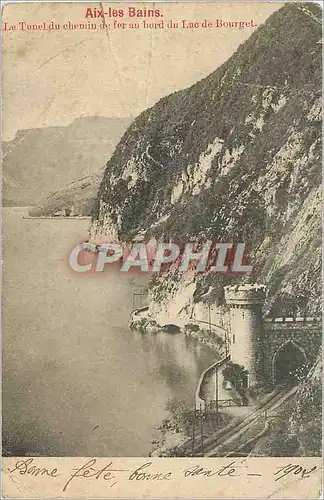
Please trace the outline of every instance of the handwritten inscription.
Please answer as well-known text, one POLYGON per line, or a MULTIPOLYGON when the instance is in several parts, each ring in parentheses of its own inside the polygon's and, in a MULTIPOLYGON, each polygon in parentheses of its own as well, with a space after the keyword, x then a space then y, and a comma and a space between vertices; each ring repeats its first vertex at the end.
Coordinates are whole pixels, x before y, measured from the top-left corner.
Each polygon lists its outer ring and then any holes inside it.
POLYGON ((183 478, 191 480, 198 477, 208 480, 219 478, 230 478, 234 480, 239 477, 244 481, 244 477, 258 477, 271 474, 274 481, 280 481, 289 476, 305 480, 318 470, 318 465, 308 468, 300 464, 287 463, 275 468, 272 472, 268 468, 261 470, 251 470, 251 462, 245 459, 241 460, 224 461, 221 465, 213 468, 197 463, 181 469, 177 467, 172 471, 172 461, 168 465, 169 470, 161 470, 159 461, 150 461, 128 469, 118 467, 112 460, 102 466, 103 459, 90 458, 79 467, 72 468, 67 474, 65 470, 60 472, 58 468, 40 467, 37 463, 38 459, 28 458, 24 459, 18 459, 12 469, 7 469, 10 474, 17 474, 24 476, 40 477, 47 480, 52 481, 62 477, 62 491, 66 492, 71 483, 77 480, 103 481, 108 487, 113 487, 119 482, 125 481, 136 482, 156 482, 176 480, 183 478))
POLYGON ((110 462, 102 468, 93 467, 97 464, 97 459, 91 459, 85 464, 79 468, 73 469, 76 472, 73 472, 63 488, 64 493, 68 486, 74 479, 78 478, 82 478, 107 481, 110 483, 110 486, 114 486, 116 483, 117 473, 126 471, 122 469, 115 469, 112 462, 110 462))
POLYGON ((236 477, 242 475, 242 474, 238 472, 237 468, 235 466, 237 462, 233 461, 226 465, 221 466, 220 468, 215 470, 211 469, 207 469, 198 465, 192 466, 194 467, 189 468, 184 471, 184 477, 188 477, 203 476, 208 477, 217 476, 221 477, 225 476, 232 477, 236 477))
POLYGON ((25 460, 18 460, 15 466, 12 470, 8 469, 10 473, 17 471, 22 475, 26 475, 24 474, 35 476, 45 476, 54 478, 59 476, 57 468, 50 469, 37 467, 35 465, 31 465, 34 459, 30 458, 25 460))
POLYGON ((149 468, 152 464, 152 462, 149 462, 139 467, 130 474, 128 479, 131 480, 150 480, 157 481, 166 480, 170 480, 172 475, 172 472, 162 473, 159 472, 155 473, 149 472, 145 470, 146 471, 143 470, 149 468))
POLYGON ((273 475, 276 476, 275 481, 277 481, 289 475, 294 475, 299 476, 304 479, 309 477, 311 474, 317 470, 317 466, 313 466, 312 468, 308 470, 304 467, 300 465, 296 464, 289 464, 282 467, 279 467, 277 471, 273 475))

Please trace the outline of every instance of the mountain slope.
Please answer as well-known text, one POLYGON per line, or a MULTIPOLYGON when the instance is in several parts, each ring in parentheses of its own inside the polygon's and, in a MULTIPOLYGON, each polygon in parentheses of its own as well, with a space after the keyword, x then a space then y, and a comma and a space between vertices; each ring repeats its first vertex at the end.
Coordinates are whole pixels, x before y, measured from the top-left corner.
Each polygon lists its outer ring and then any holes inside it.
POLYGON ((96 172, 103 166, 106 159, 113 151, 116 144, 130 122, 128 118, 108 118, 95 116, 78 118, 67 127, 52 127, 18 131, 14 140, 3 143, 3 205, 35 205, 36 201, 42 199, 76 179, 96 172))
POLYGON ((322 449, 321 451, 322 440, 322 353, 320 352, 314 364, 305 378, 299 382, 296 394, 280 410, 275 421, 275 425, 270 425, 270 430, 269 434, 260 439, 253 450, 251 455, 268 456, 322 456, 322 449))
POLYGON ((100 170, 90 175, 69 183, 66 187, 54 192, 45 199, 41 201, 40 206, 34 207, 29 211, 29 215, 37 217, 42 216, 53 216, 58 213, 64 214, 69 213, 75 216, 90 216, 92 211, 103 175, 104 171, 104 167, 100 170))
MULTIPOLYGON (((289 4, 276 12, 245 42, 229 60, 208 77, 189 88, 166 97, 140 115, 129 128, 108 163, 93 213, 92 236, 100 239, 117 234, 120 239, 131 239, 139 232, 150 238, 172 238, 183 241, 190 239, 245 242, 249 250, 249 258, 255 268, 250 281, 265 281, 270 291, 266 308, 284 314, 289 303, 298 310, 317 312, 320 307, 320 296, 321 120, 321 25, 315 20, 321 18, 321 8, 314 4, 289 4)), ((152 311, 171 282, 177 282, 166 295, 166 310, 172 297, 173 304, 188 286, 194 284, 196 302, 211 284, 215 293, 209 295, 210 300, 222 300, 222 285, 234 279, 217 277, 185 279, 173 276, 156 280, 152 290, 152 311)), ((178 314, 193 300, 187 293, 186 300, 179 301, 178 314)))

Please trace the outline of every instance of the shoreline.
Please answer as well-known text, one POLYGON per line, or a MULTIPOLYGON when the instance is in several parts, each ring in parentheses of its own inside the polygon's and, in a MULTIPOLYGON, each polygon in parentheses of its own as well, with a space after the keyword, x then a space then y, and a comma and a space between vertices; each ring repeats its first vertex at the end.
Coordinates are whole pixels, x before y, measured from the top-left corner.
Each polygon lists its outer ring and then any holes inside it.
POLYGON ((38 220, 42 219, 59 220, 91 220, 91 217, 89 216, 70 216, 72 217, 64 216, 24 216, 21 218, 26 219, 34 219, 38 220))
POLYGON ((191 441, 191 431, 188 433, 188 424, 190 428, 196 420, 194 416, 196 409, 205 405, 205 401, 200 398, 201 386, 205 378, 208 373, 224 363, 229 358, 225 356, 224 347, 225 343, 217 333, 212 330, 212 325, 207 324, 211 329, 202 328, 207 325, 188 319, 188 323, 176 332, 171 331, 171 327, 176 325, 169 325, 161 326, 154 320, 144 315, 148 310, 148 305, 132 312, 130 316, 129 324, 129 328, 140 332, 144 334, 156 334, 168 331, 169 326, 169 335, 175 335, 182 334, 200 344, 212 349, 215 354, 215 361, 205 368, 200 375, 193 392, 194 407, 183 408, 182 413, 183 421, 187 420, 187 424, 182 427, 179 423, 179 417, 176 413, 170 412, 170 417, 163 419, 157 428, 161 433, 161 439, 152 441, 152 449, 149 455, 151 457, 171 457, 184 456, 182 451, 191 441), (188 423, 192 420, 191 424, 188 423))

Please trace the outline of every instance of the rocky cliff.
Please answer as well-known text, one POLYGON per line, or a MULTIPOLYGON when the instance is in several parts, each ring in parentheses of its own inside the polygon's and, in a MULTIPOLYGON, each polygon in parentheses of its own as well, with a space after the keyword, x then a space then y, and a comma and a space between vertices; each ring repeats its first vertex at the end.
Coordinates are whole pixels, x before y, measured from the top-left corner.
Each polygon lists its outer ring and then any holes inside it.
POLYGON ((322 353, 320 352, 316 361, 306 378, 300 383, 296 397, 295 404, 289 422, 290 426, 289 430, 291 436, 295 437, 298 444, 298 454, 302 456, 321 456, 322 440, 322 353))
POLYGON ((252 452, 252 455, 263 456, 322 456, 322 353, 320 352, 316 361, 307 375, 298 385, 296 394, 285 404, 281 407, 276 419, 272 421, 267 435, 259 440, 252 452))
MULTIPOLYGON (((94 239, 117 237, 121 240, 130 240, 140 233, 148 240, 153 239, 240 241, 246 242, 254 272, 245 281, 266 283, 269 290, 266 311, 274 314, 317 313, 320 307, 321 177, 321 8, 315 4, 289 4, 277 11, 242 44, 229 60, 206 78, 187 89, 171 94, 143 113, 131 124, 107 165, 93 212, 91 234, 94 239)), ((165 319, 189 313, 196 304, 207 301, 223 305, 223 285, 237 279, 232 277, 182 277, 175 270, 169 275, 152 279, 150 314, 154 317, 161 316, 165 319)))

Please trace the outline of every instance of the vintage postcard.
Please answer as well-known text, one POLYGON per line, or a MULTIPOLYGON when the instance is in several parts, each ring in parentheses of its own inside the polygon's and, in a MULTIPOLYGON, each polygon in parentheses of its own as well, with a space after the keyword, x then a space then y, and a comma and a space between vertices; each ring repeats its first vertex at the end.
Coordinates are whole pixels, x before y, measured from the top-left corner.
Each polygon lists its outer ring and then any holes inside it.
POLYGON ((2 496, 9 499, 110 498, 319 498, 322 490, 322 325, 321 320, 322 2, 22 2, 2 2, 2 262, 2 496))

